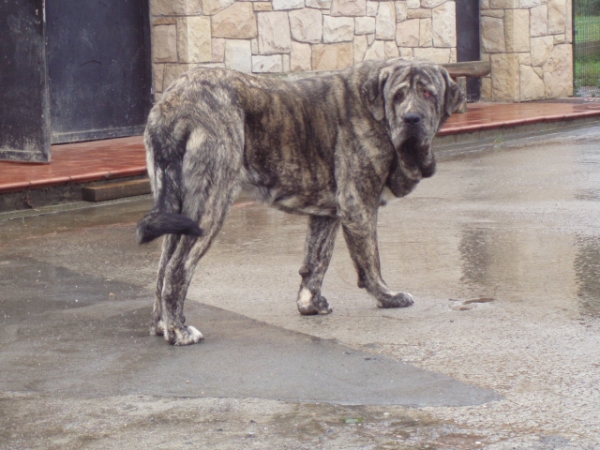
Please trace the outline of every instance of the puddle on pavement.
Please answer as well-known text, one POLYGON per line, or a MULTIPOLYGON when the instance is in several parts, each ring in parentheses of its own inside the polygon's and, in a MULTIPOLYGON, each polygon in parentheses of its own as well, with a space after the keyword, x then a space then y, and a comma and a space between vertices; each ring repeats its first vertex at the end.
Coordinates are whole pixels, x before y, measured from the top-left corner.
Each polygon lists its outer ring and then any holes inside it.
POLYGON ((574 263, 577 287, 577 294, 583 311, 600 318, 600 237, 594 237, 580 237, 576 239, 576 253, 574 263))

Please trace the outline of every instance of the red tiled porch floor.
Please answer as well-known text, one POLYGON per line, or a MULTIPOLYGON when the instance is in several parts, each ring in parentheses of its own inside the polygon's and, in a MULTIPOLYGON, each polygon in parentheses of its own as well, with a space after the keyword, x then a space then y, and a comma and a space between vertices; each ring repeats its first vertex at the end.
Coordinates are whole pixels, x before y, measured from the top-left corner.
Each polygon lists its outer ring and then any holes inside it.
MULTIPOLYGON (((0 194, 5 193, 67 184, 71 184, 142 175, 146 174, 145 152, 141 136, 51 146, 52 162, 48 164, 40 164, 0 162, 0 194)), ((562 103, 541 103, 512 104, 485 103, 469 104, 467 113, 453 115, 439 133, 440 136, 472 132, 539 123, 596 117, 600 117, 600 102, 562 103)))

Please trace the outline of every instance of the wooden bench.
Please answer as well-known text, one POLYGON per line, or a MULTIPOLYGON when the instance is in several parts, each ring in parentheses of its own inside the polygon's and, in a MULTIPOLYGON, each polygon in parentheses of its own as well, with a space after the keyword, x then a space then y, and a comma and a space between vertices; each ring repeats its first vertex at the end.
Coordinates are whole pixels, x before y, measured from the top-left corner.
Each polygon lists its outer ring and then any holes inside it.
MULTIPOLYGON (((488 61, 468 61, 470 62, 465 62, 442 64, 442 65, 448 72, 452 79, 453 79, 458 83, 465 94, 467 90, 466 83, 466 77, 480 78, 489 75, 491 71, 491 63, 488 61)), ((465 100, 458 112, 464 114, 467 110, 467 101, 465 100)))

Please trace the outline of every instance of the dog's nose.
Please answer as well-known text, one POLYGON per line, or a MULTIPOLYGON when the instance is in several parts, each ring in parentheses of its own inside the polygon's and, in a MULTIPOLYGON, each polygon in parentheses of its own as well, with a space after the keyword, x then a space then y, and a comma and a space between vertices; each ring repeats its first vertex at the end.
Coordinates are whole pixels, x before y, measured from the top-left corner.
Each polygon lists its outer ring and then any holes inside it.
POLYGON ((422 118, 420 114, 412 112, 408 112, 410 113, 405 114, 403 118, 403 121, 408 125, 415 125, 419 123, 420 122, 422 118))

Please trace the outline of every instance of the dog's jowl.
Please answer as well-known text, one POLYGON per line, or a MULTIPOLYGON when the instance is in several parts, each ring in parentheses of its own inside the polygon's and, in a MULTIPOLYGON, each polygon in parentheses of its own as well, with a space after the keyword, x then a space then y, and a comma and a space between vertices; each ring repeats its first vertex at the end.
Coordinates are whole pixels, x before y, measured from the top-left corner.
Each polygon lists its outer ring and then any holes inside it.
POLYGON ((230 208, 241 188, 259 200, 286 212, 304 214, 309 218, 305 257, 300 272, 302 279, 297 299, 298 310, 305 315, 330 313, 331 309, 320 288, 331 258, 336 234, 341 227, 358 274, 358 286, 367 290, 382 308, 405 307, 414 303, 410 293, 391 291, 382 278, 376 236, 377 209, 389 198, 407 196, 421 179, 434 175, 436 162, 431 146, 434 135, 462 101, 462 93, 443 68, 427 61, 368 61, 338 73, 303 79, 293 82, 254 76, 224 69, 200 69, 184 74, 171 85, 150 113, 145 134, 148 169, 154 195, 154 207, 137 225, 138 242, 145 243, 165 234, 159 266, 151 331, 175 345, 194 344, 203 338, 195 327, 185 325, 183 309, 188 287, 195 268, 221 227, 230 208))

